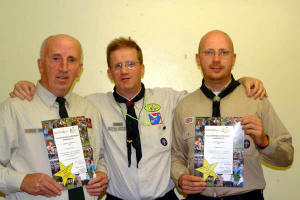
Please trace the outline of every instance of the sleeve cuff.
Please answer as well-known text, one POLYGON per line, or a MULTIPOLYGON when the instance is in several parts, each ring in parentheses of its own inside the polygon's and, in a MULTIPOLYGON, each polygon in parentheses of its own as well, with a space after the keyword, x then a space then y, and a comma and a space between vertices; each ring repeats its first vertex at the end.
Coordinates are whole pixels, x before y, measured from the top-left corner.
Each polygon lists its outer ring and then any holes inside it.
POLYGON ((271 138, 268 136, 269 140, 269 142, 268 146, 267 146, 263 148, 258 147, 259 151, 264 154, 266 155, 270 155, 274 153, 277 145, 275 141, 271 138))
POLYGON ((20 188, 24 178, 27 175, 24 173, 15 171, 11 169, 7 169, 8 171, 5 178, 6 180, 6 186, 8 191, 6 192, 11 193, 20 192, 21 190, 20 188))

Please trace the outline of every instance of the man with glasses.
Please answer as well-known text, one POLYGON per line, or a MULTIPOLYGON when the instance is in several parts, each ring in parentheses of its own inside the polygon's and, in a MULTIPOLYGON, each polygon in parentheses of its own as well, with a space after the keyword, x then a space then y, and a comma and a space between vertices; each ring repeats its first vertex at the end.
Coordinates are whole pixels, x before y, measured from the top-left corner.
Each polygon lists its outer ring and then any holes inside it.
MULTIPOLYGON (((292 164, 293 158, 293 154, 292 137, 279 119, 269 101, 266 98, 261 101, 250 98, 245 94, 244 87, 235 81, 231 73, 236 57, 231 39, 227 34, 221 31, 216 30, 207 33, 202 38, 199 45, 199 50, 196 56, 198 65, 202 67, 203 79, 201 88, 186 96, 177 106, 174 118, 174 129, 172 147, 172 167, 171 172, 172 178, 177 185, 184 193, 188 195, 187 199, 240 199, 242 200, 255 199, 259 200, 263 199, 262 191, 266 185, 261 165, 260 156, 265 161, 275 166, 286 167, 292 164), (244 149, 244 179, 244 186, 239 188, 229 187, 208 187, 202 178, 197 176, 192 175, 194 170, 194 157, 195 125, 194 117, 241 117, 241 123, 245 132, 244 149), (191 119, 189 123, 185 119, 191 119)), ((212 178, 210 173, 208 178, 212 178)))
MULTIPOLYGON (((182 99, 186 92, 178 92, 169 88, 162 88, 146 89, 141 81, 144 71, 143 57, 141 48, 133 40, 124 38, 118 38, 110 42, 107 48, 107 61, 108 67, 107 72, 109 77, 115 84, 114 91, 103 94, 97 93, 87 97, 97 106, 102 116, 105 148, 105 158, 107 162, 108 168, 109 183, 107 191, 107 199, 123 199, 132 200, 149 199, 172 200, 177 198, 173 190, 174 184, 170 177, 171 157, 170 153, 171 149, 171 145, 173 112, 178 102, 182 99)), ((250 84, 252 80, 244 84, 250 84)), ((256 93, 259 96, 261 92, 256 93)))

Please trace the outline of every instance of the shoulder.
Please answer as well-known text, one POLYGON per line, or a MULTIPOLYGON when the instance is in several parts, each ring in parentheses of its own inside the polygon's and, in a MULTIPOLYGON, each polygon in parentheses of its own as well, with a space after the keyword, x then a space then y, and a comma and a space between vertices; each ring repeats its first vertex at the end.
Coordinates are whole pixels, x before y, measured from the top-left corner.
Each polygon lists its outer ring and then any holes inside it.
POLYGON ((171 88, 162 88, 156 87, 158 88, 150 88, 146 89, 146 94, 150 96, 162 98, 183 98, 187 93, 187 91, 178 91, 171 88))
POLYGON ((178 106, 183 106, 183 105, 192 103, 196 101, 203 101, 203 97, 207 98, 203 95, 203 94, 200 89, 198 89, 194 91, 193 92, 186 95, 178 104, 178 106))
POLYGON ((94 104, 100 112, 105 109, 106 109, 115 102, 114 99, 113 94, 112 92, 109 92, 105 93, 94 93, 85 97, 88 100, 94 104))
POLYGON ((75 107, 91 110, 97 110, 97 108, 95 104, 90 100, 75 93, 72 93, 71 102, 72 106, 77 106, 75 107))
POLYGON ((108 92, 106 93, 94 93, 87 96, 85 98, 92 102, 96 104, 98 102, 110 101, 108 100, 113 97, 112 92, 108 92))
POLYGON ((22 100, 18 98, 11 98, 9 97, 0 104, 0 109, 1 113, 7 111, 13 111, 11 110, 19 111, 23 108, 27 108, 34 104, 35 104, 36 101, 39 101, 39 97, 35 96, 33 100, 32 101, 22 100))

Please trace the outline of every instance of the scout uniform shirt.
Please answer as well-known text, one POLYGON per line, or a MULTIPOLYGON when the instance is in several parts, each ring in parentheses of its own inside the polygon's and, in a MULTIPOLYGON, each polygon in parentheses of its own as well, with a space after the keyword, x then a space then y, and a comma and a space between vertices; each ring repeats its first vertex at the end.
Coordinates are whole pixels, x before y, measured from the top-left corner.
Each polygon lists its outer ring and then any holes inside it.
MULTIPOLYGON (((59 107, 55 96, 38 83, 36 87, 36 94, 31 102, 21 100, 17 98, 13 99, 11 97, 1 104, 0 111, 0 191, 6 194, 6 199, 38 200, 49 199, 57 199, 68 200, 68 190, 62 191, 62 195, 53 198, 49 198, 42 196, 34 196, 26 193, 20 190, 21 184, 26 174, 35 173, 44 173, 52 177, 51 169, 43 134, 41 121, 55 119, 59 119, 59 107)), ((91 119, 92 127, 88 129, 89 139, 93 149, 96 171, 101 171, 105 172, 105 165, 102 156, 102 137, 101 133, 102 127, 100 114, 94 106, 87 100, 71 92, 65 96, 66 100, 66 107, 70 117, 80 116, 84 116, 91 119)), ((85 199, 96 199, 96 197, 90 197, 84 187, 85 199)))
POLYGON ((174 110, 178 102, 187 92, 177 92, 171 89, 163 88, 156 88, 154 89, 146 89, 145 93, 145 97, 134 104, 136 114, 139 121, 139 131, 141 143, 142 154, 142 158, 137 168, 136 162, 135 149, 132 147, 131 166, 128 167, 126 140, 126 105, 122 103, 118 105, 114 99, 112 92, 104 94, 93 94, 88 97, 98 108, 101 113, 103 124, 104 134, 105 158, 107 162, 108 168, 109 183, 107 193, 122 199, 134 200, 147 199, 154 199, 162 196, 174 188, 174 184, 170 177, 171 151, 172 123, 174 110))
MULTIPOLYGON (((248 115, 252 115, 262 120, 265 132, 269 137, 269 145, 263 149, 259 149, 255 144, 249 135, 245 135, 244 144, 244 186, 240 188, 226 187, 207 187, 201 194, 206 196, 213 197, 215 196, 220 197, 239 194, 258 189, 263 189, 266 185, 261 164, 261 158, 265 161, 276 166, 287 166, 291 164, 293 160, 293 153, 292 138, 290 134, 279 119, 268 99, 265 98, 262 100, 250 98, 246 94, 244 86, 240 85, 231 93, 221 100, 220 110, 222 117, 242 117, 248 115)), ((173 179, 177 185, 179 177, 183 174, 193 174, 194 166, 194 152, 195 130, 195 117, 212 117, 212 101, 205 96, 200 89, 199 89, 184 98, 177 106, 174 117, 174 131, 172 147, 172 167, 171 172, 173 179)))

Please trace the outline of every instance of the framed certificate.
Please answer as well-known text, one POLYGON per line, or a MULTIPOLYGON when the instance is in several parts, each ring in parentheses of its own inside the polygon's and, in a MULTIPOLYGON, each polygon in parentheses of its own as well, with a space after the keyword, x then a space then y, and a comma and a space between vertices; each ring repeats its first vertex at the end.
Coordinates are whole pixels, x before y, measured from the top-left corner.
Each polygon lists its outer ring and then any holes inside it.
POLYGON ((196 117, 194 151, 194 175, 203 177, 208 187, 243 187, 244 183, 244 133, 239 118, 235 117, 196 117))
POLYGON ((43 132, 49 159, 52 173, 54 179, 64 187, 64 189, 72 189, 83 185, 88 183, 91 178, 95 177, 95 167, 93 161, 93 151, 90 145, 88 134, 88 127, 91 126, 91 121, 83 116, 78 117, 73 117, 61 119, 56 119, 52 120, 42 121, 43 132))

